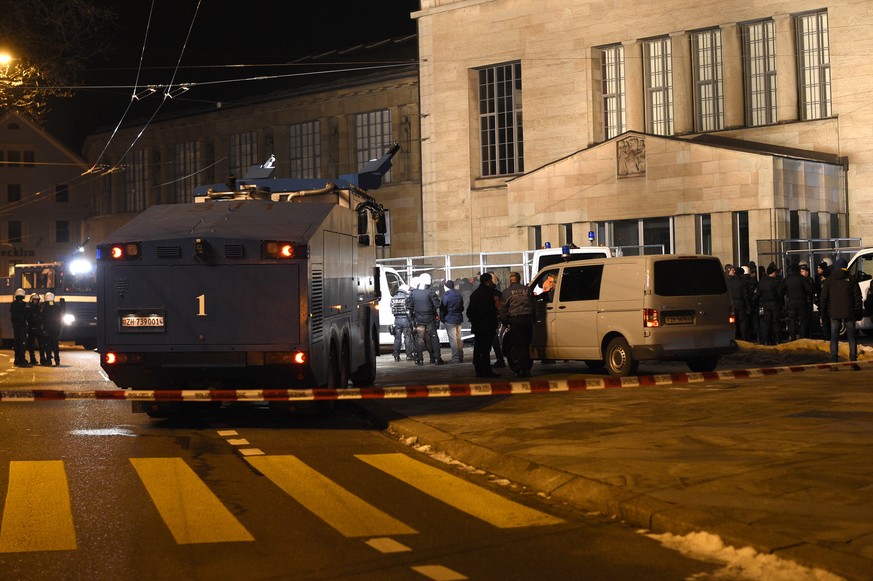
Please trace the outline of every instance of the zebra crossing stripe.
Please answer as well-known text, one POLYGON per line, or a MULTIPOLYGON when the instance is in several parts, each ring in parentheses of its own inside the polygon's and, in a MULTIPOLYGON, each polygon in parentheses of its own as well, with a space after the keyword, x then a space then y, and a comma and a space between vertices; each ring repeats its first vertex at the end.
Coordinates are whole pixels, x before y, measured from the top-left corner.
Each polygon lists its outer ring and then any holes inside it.
POLYGON ((247 531, 189 466, 180 458, 131 458, 130 460, 164 521, 178 544, 253 541, 254 537, 247 531))
POLYGON ((368 454, 355 455, 358 459, 388 474, 449 505, 500 528, 509 528, 561 524, 563 520, 507 499, 499 495, 451 474, 400 453, 368 454))
POLYGON ((417 533, 417 531, 371 505, 313 469, 294 456, 288 455, 266 455, 245 458, 251 465, 308 510, 346 537, 356 537, 385 536, 417 533))
POLYGON ((49 461, 10 461, 9 482, 0 531, 0 553, 19 552, 76 550, 77 544, 67 480, 63 460, 49 461))

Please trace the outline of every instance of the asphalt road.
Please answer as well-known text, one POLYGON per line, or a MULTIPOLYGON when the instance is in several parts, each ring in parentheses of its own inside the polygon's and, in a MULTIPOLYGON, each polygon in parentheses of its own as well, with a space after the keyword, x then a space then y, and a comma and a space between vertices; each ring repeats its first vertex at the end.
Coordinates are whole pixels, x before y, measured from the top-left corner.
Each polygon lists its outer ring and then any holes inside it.
MULTIPOLYGON (((259 405, 231 408, 168 421, 130 413, 129 403, 112 401, 39 401, 0 404, 0 498, 4 499, 0 528, 0 579, 374 579, 667 579, 706 578, 717 566, 685 557, 612 518, 589 513, 478 473, 440 463, 380 431, 352 406, 343 406, 329 419, 307 413, 279 414, 259 405)), ((56 389, 73 390, 115 389, 100 373, 96 353, 67 348, 62 353, 62 367, 12 369, 9 351, 0 351, 0 390, 56 389)))

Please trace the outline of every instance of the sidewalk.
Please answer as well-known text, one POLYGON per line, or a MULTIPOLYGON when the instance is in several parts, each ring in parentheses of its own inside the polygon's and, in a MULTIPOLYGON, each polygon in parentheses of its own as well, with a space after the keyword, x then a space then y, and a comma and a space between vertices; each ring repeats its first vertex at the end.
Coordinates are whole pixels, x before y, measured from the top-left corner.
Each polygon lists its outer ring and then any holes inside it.
MULTIPOLYGON (((461 462, 483 469, 581 508, 615 516, 636 527, 681 535, 703 530, 738 548, 747 546, 854 580, 873 580, 873 370, 871 347, 865 347, 860 358, 864 365, 856 372, 843 365, 838 371, 812 370, 748 379, 717 380, 691 384, 548 394, 368 401, 361 405, 397 436, 410 437, 461 462)), ((719 370, 821 363, 829 359, 821 341, 804 341, 772 349, 745 344, 739 353, 724 360, 719 370)), ((476 382, 470 364, 417 367, 388 355, 379 357, 379 386, 476 382)), ((532 380, 561 379, 577 374, 591 375, 583 363, 544 365, 535 363, 532 380)), ((642 364, 639 374, 687 372, 683 364, 642 364)), ((501 381, 515 381, 513 374, 503 368, 501 381)))

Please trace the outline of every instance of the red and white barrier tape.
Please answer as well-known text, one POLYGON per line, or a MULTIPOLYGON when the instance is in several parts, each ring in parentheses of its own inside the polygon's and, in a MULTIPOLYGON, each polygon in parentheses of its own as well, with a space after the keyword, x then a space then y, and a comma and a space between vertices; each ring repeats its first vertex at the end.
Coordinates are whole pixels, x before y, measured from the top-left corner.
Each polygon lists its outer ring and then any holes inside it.
POLYGON ((177 402, 290 402, 340 400, 400 399, 537 394, 635 387, 661 386, 733 379, 748 379, 790 373, 819 370, 859 369, 873 367, 873 361, 829 363, 779 367, 692 373, 675 373, 617 378, 613 377, 568 379, 535 379, 524 381, 460 384, 448 384, 359 388, 338 390, 322 388, 308 389, 224 390, 102 390, 80 391, 54 390, 0 390, 0 402, 58 401, 63 400, 111 400, 177 402))

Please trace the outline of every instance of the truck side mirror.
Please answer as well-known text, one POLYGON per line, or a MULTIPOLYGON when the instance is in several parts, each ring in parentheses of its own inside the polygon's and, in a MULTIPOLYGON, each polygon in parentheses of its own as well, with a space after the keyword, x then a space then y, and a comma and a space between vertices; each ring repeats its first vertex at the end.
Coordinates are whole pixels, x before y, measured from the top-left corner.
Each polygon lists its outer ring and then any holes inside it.
POLYGON ((367 211, 360 211, 358 214, 358 243, 362 246, 370 246, 369 225, 369 221, 367 211))
POLYGON ((375 239, 376 246, 390 246, 391 243, 390 238, 390 230, 389 211, 385 210, 376 221, 376 229, 377 233, 375 239))

